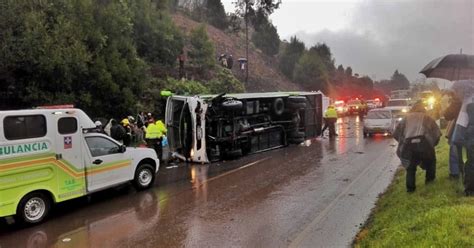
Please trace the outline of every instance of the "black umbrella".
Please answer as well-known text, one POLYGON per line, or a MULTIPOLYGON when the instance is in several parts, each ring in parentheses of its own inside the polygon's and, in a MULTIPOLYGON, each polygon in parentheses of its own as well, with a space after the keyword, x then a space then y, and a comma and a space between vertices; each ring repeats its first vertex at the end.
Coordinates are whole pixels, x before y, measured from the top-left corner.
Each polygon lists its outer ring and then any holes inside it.
POLYGON ((420 72, 429 78, 440 78, 452 81, 471 79, 474 79, 474 55, 460 54, 451 54, 436 59, 427 64, 420 72))

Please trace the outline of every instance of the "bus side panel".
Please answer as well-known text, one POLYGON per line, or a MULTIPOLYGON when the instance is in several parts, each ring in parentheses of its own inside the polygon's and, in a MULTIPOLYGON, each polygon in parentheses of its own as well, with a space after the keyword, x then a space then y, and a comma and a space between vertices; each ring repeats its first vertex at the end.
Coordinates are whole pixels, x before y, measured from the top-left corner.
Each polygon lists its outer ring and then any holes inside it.
POLYGON ((39 190, 45 190, 51 193, 55 202, 58 202, 78 197, 84 195, 85 186, 83 176, 79 181, 74 175, 66 166, 55 158, 54 154, 48 154, 40 156, 28 157, 5 160, 0 160, 0 217, 14 215, 21 199, 28 193, 39 190))

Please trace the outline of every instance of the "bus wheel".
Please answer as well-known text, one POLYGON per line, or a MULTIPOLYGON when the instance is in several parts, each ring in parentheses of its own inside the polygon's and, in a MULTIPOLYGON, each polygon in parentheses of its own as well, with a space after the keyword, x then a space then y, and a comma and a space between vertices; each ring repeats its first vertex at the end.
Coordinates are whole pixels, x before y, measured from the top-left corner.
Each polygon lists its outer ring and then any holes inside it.
POLYGON ((49 212, 51 205, 51 201, 49 197, 43 193, 39 192, 34 192, 29 194, 28 194, 21 200, 17 210, 17 216, 19 219, 19 221, 25 224, 36 224, 42 222, 47 216, 49 212))
POLYGON ((135 173, 134 182, 134 186, 135 186, 137 190, 143 190, 151 187, 153 184, 155 178, 155 174, 152 166, 148 164, 141 164, 137 169, 135 173))

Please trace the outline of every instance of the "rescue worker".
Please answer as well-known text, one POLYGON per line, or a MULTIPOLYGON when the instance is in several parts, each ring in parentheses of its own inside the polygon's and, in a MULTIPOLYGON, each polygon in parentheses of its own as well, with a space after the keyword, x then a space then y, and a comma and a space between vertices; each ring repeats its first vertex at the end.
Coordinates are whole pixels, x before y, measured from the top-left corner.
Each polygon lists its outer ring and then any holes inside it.
POLYGON ((147 142, 148 147, 153 148, 157 154, 158 157, 161 161, 161 155, 162 151, 161 140, 163 134, 159 126, 152 120, 154 119, 150 119, 150 121, 146 129, 146 133, 145 137, 147 142))
POLYGON ((410 112, 397 126, 394 132, 393 136, 398 142, 397 154, 400 159, 402 164, 406 169, 406 186, 407 192, 414 192, 416 188, 416 171, 418 164, 422 169, 426 170, 425 183, 432 182, 436 176, 436 156, 434 147, 438 144, 441 133, 439 128, 435 121, 427 114, 422 102, 417 102, 412 108, 410 112))
POLYGON ((333 105, 329 105, 324 115, 324 120, 325 124, 322 130, 321 136, 324 136, 324 132, 328 127, 329 129, 329 137, 331 138, 335 136, 337 136, 335 129, 335 125, 337 121, 338 115, 337 117, 337 112, 334 106, 333 105))
POLYGON ((130 146, 132 139, 132 131, 130 126, 130 122, 128 118, 124 118, 121 122, 122 125, 125 131, 125 136, 123 138, 123 144, 128 147, 129 146, 130 146))
POLYGON ((104 128, 101 121, 95 121, 96 128, 92 131, 98 133, 106 134, 106 131, 105 133, 104 128))

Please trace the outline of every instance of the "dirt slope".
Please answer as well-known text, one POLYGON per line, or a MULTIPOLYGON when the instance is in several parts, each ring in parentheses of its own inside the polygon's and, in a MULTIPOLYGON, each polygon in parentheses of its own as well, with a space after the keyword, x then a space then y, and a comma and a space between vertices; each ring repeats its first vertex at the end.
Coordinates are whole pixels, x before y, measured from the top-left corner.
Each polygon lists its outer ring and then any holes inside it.
MULTIPOLYGON (((251 92, 280 91, 301 90, 300 86, 289 81, 278 69, 277 59, 267 56, 250 45, 249 50, 249 80, 246 86, 246 91, 251 92)), ((236 77, 243 82, 245 81, 245 74, 239 70, 238 57, 245 57, 245 38, 232 34, 228 34, 210 25, 207 25, 207 30, 209 37, 213 40, 216 51, 216 61, 219 54, 225 53, 233 55, 234 61, 233 72, 236 77)), ((197 27, 200 23, 194 21, 180 14, 174 14, 173 19, 174 23, 186 33, 188 33, 197 27)))

